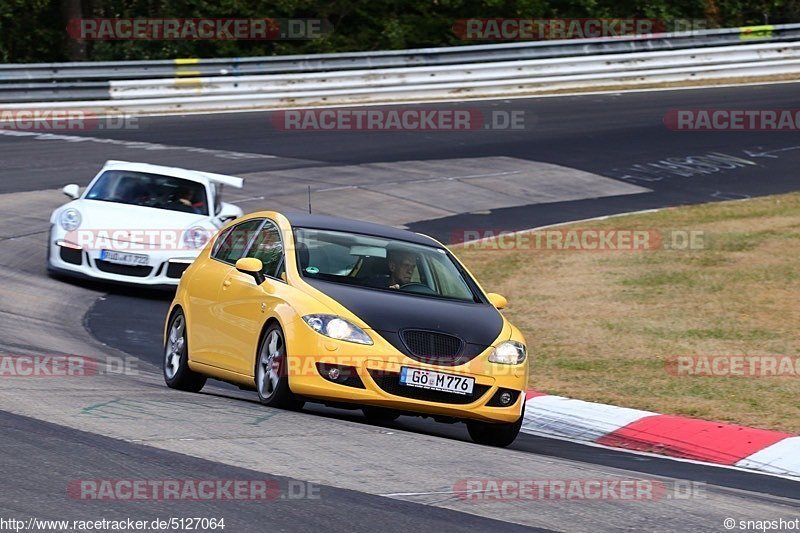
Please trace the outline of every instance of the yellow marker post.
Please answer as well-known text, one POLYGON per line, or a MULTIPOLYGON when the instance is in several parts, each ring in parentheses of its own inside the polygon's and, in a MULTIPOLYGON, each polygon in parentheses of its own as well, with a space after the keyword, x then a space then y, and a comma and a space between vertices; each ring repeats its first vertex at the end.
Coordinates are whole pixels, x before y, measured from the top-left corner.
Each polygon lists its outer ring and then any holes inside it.
POLYGON ((760 26, 756 26, 740 27, 740 40, 754 40, 771 38, 773 35, 774 25, 762 25, 760 26))
POLYGON ((175 76, 178 78, 188 78, 197 77, 201 76, 201 72, 198 70, 183 69, 179 67, 190 65, 194 65, 198 64, 200 60, 197 58, 175 58, 174 62, 176 66, 175 76))

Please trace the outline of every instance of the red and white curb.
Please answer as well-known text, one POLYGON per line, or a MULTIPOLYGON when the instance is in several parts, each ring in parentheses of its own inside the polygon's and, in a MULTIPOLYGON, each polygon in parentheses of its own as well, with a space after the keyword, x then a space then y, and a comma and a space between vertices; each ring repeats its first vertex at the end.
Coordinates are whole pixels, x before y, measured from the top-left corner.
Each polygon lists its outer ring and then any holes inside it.
POLYGON ((614 448, 659 454, 678 458, 738 467, 774 474, 800 478, 800 436, 781 432, 657 413, 567 398, 530 391, 526 394, 526 409, 521 432, 603 445, 614 448))

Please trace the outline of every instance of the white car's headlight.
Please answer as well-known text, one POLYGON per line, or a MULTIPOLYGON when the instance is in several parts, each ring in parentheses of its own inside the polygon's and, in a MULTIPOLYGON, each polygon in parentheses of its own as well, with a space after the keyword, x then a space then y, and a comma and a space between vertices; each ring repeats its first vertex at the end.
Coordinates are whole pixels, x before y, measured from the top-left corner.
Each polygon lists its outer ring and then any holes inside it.
POLYGON ((521 343, 509 340, 501 343, 494 348, 489 356, 489 361, 494 363, 505 364, 520 364, 526 359, 526 347, 521 343))
POLYGON ((210 231, 204 228, 196 226, 185 231, 183 235, 183 241, 187 248, 192 249, 198 249, 204 247, 210 238, 210 231))
POLYGON ((321 334, 338 340, 342 340, 361 344, 372 345, 373 341, 365 331, 359 327, 345 319, 335 315, 317 314, 303 316, 302 318, 311 328, 321 334))
POLYGON ((70 208, 63 211, 59 217, 59 221, 62 228, 67 231, 74 231, 81 225, 82 217, 78 209, 70 208))

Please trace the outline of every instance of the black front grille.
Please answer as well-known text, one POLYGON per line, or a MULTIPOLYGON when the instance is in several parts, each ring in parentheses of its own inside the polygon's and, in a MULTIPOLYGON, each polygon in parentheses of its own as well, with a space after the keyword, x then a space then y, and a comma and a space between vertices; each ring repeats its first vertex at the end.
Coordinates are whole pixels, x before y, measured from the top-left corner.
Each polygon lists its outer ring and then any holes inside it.
POLYGON ((134 277, 147 277, 152 271, 152 267, 146 266, 123 265, 109 262, 97 259, 95 263, 98 269, 104 272, 134 277))
POLYGON ((190 263, 183 263, 169 262, 167 268, 167 277, 172 278, 180 278, 183 273, 188 267, 190 263))
POLYGON ((390 394, 397 396, 419 400, 439 403, 454 404, 468 404, 478 400, 490 389, 490 386, 474 383, 472 395, 463 395, 452 393, 407 386, 400 384, 399 378, 400 374, 396 373, 370 369, 369 372, 371 377, 381 389, 390 394))
POLYGON ((452 335, 422 330, 405 330, 401 332, 401 339, 410 353, 415 359, 432 364, 447 365, 460 364, 459 357, 464 347, 464 342, 458 337, 452 335))
POLYGON ((82 250, 61 246, 59 252, 60 258, 64 261, 71 264, 80 265, 82 264, 82 250))

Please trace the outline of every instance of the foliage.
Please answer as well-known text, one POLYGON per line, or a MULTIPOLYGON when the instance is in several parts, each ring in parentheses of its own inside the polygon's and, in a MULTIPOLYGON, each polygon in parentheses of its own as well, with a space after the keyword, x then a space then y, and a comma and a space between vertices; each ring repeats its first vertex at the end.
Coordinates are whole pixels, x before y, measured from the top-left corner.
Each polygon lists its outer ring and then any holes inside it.
POLYGON ((800 0, 560 0, 551 2, 538 0, 215 0, 0 0, 0 59, 4 62, 51 62, 82 59, 96 60, 145 59, 188 57, 225 57, 381 50, 471 44, 459 39, 452 29, 458 19, 507 17, 512 18, 653 18, 668 21, 679 19, 702 19, 710 28, 756 24, 800 21, 800 0), (335 31, 321 38, 303 41, 196 41, 180 40, 154 41, 93 41, 81 43, 71 39, 66 30, 67 22, 77 13, 85 18, 107 17, 212 18, 319 18, 329 20, 335 31))

